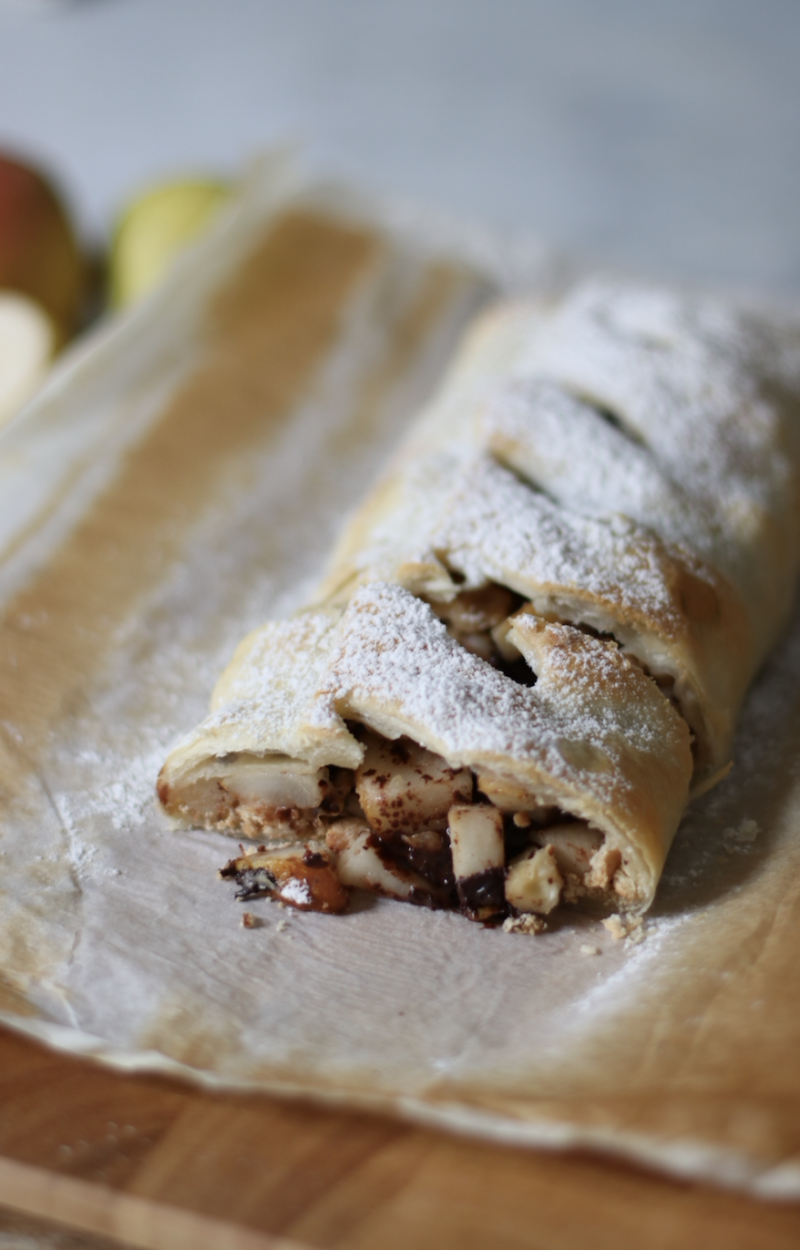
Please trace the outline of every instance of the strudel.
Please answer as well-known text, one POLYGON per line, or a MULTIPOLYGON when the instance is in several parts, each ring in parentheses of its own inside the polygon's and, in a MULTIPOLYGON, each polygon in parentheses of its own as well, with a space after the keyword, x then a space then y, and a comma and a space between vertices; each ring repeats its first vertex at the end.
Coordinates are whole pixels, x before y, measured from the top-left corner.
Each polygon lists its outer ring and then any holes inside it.
POLYGON ((215 689, 210 715, 170 753, 159 778, 160 802, 179 821, 255 840, 222 871, 237 880, 240 898, 266 893, 299 907, 342 912, 353 887, 533 932, 558 904, 594 904, 641 912, 649 906, 688 798, 722 779, 729 766, 736 721, 748 685, 788 619, 798 566, 798 344, 761 313, 653 287, 595 278, 573 288, 549 309, 524 301, 497 306, 474 325, 441 391, 417 421, 399 455, 346 527, 315 602, 288 620, 271 622, 245 639, 215 689))

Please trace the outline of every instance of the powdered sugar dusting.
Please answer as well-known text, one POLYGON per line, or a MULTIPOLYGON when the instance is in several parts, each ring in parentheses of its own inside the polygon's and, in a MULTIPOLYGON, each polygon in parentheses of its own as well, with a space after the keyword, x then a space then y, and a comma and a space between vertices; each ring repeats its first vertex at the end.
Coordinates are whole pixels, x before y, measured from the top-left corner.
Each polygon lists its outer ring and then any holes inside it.
POLYGON ((447 517, 434 537, 435 550, 447 550, 447 562, 467 575, 468 581, 497 580, 527 595, 534 588, 562 589, 599 596, 619 615, 656 615, 667 632, 677 632, 682 622, 663 564, 663 550, 657 540, 621 515, 595 519, 570 513, 518 481, 515 476, 489 459, 481 458, 470 466, 447 504, 447 517))
MULTIPOLYGON (((769 579, 792 579, 798 554, 791 550, 789 570, 763 560, 766 543, 773 545, 776 525, 785 532, 792 521, 797 482, 796 438, 788 408, 779 401, 768 329, 756 317, 711 298, 684 297, 672 291, 597 279, 577 288, 533 341, 517 376, 548 378, 574 393, 610 410, 633 437, 643 442, 660 473, 693 501, 683 537, 733 580, 752 606, 775 590, 769 579)), ((662 533, 660 512, 652 514, 639 495, 640 519, 662 533)), ((638 505, 635 491, 613 505, 625 511, 638 505)), ((619 474, 614 479, 615 488, 631 475, 619 474)))
POLYGON ((523 573, 529 582, 582 588, 615 602, 618 615, 639 611, 658 614, 667 635, 685 618, 676 606, 662 555, 724 575, 738 588, 755 634, 754 668, 785 620, 800 552, 792 536, 800 454, 790 406, 783 402, 787 359, 800 359, 800 339, 778 359, 767 322, 721 302, 633 284, 596 280, 577 287, 549 317, 523 305, 498 323, 517 352, 492 379, 480 374, 468 396, 461 391, 457 421, 446 391, 424 416, 404 458, 398 462, 386 505, 368 520, 352 559, 365 576, 396 580, 436 597, 455 593, 439 560, 449 548, 472 585, 507 573, 523 573), (486 464, 494 457, 521 475, 536 494, 486 464))
POLYGON ((322 751, 319 764, 357 765, 363 750, 347 731, 333 708, 318 694, 330 665, 330 653, 341 612, 334 610, 301 614, 286 621, 270 623, 246 639, 233 663, 216 687, 211 714, 179 744, 170 758, 185 769, 211 756, 239 752, 263 754, 273 752, 311 761, 322 751))
POLYGON ((373 583, 358 590, 342 621, 340 640, 332 658, 327 696, 343 711, 395 736, 406 732, 443 755, 453 765, 485 763, 493 756, 504 757, 508 768, 531 760, 554 778, 569 778, 607 801, 618 787, 628 788, 623 766, 628 750, 648 751, 673 740, 677 718, 649 681, 610 644, 601 643, 564 626, 533 626, 539 633, 538 645, 528 649, 539 679, 533 688, 521 687, 455 642, 430 607, 397 585, 373 583), (575 755, 564 751, 564 743, 582 742, 603 752, 610 766, 601 772, 574 765, 575 755))
POLYGON ((265 627, 246 641, 228 675, 218 684, 216 709, 171 755, 169 765, 171 782, 231 751, 288 755, 316 764, 358 764, 363 749, 347 728, 346 721, 359 720, 391 738, 406 734, 446 758, 453 767, 499 768, 560 795, 569 810, 571 794, 581 793, 620 813, 629 804, 631 758, 663 755, 665 769, 677 767, 677 787, 687 784, 689 761, 686 728, 652 682, 611 643, 604 643, 567 626, 546 625, 530 616, 517 617, 513 639, 538 676, 533 688, 519 685, 454 641, 430 606, 396 584, 377 582, 360 587, 344 612, 311 613, 265 627))
POLYGON ((706 526, 705 513, 660 466, 644 446, 598 414, 597 409, 571 395, 560 386, 539 377, 521 377, 496 390, 482 417, 483 433, 493 454, 535 484, 546 484, 547 492, 565 507, 578 514, 598 516, 621 513, 657 531, 667 540, 695 539, 699 527, 706 526), (578 448, 591 448, 591 454, 575 454, 578 448))

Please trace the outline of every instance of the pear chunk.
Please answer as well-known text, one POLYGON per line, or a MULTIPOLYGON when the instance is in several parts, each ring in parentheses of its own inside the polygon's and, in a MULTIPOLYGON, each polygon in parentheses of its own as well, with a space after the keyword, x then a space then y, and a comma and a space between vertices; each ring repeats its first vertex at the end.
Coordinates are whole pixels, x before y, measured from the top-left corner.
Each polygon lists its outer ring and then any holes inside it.
POLYGON ((163 770, 158 785, 159 798, 169 814, 183 820, 220 829, 241 829, 247 837, 273 839, 315 836, 317 816, 335 817, 343 809, 352 781, 352 772, 342 769, 317 768, 287 755, 259 756, 245 752, 234 752, 206 762, 190 781, 175 792, 163 770))
POLYGON ((554 850, 550 845, 542 848, 530 848, 511 861, 505 883, 505 898, 518 912, 548 915, 559 902, 564 881, 559 869, 554 850))
POLYGON ((505 860, 502 814, 488 805, 455 805, 449 812, 448 821, 454 872, 457 882, 504 866, 505 860))
POLYGON ((481 793, 485 795, 494 806, 504 813, 526 812, 531 816, 533 824, 547 816, 555 809, 540 804, 528 786, 514 778, 501 776, 489 773, 479 773, 477 779, 477 786, 481 793))
POLYGON ((467 914, 476 919, 483 919, 504 909, 504 892, 503 888, 505 857, 502 814, 488 805, 455 805, 449 812, 448 821, 454 874, 460 903, 467 914))
POLYGON ((468 803, 472 797, 473 780, 470 769, 452 769, 444 759, 406 738, 390 741, 371 734, 367 741, 364 760, 356 772, 356 792, 367 820, 375 832, 386 835, 396 832, 413 832, 423 829, 444 830, 449 809, 457 803, 468 803))
POLYGON ((300 761, 283 757, 263 758, 243 753, 232 758, 218 778, 220 787, 243 805, 271 809, 289 808, 306 809, 318 807, 325 797, 329 781, 327 768, 316 769, 300 761))
POLYGON ((338 878, 345 886, 368 890, 385 896, 410 902, 428 900, 431 888, 422 877, 379 854, 373 831, 357 818, 344 818, 330 826, 326 835, 326 843, 335 856, 338 878))
POLYGON ((558 867, 563 875, 571 875, 582 880, 590 871, 592 858, 603 844, 604 838, 601 832, 582 820, 552 826, 542 831, 540 836, 547 846, 552 847, 558 867))

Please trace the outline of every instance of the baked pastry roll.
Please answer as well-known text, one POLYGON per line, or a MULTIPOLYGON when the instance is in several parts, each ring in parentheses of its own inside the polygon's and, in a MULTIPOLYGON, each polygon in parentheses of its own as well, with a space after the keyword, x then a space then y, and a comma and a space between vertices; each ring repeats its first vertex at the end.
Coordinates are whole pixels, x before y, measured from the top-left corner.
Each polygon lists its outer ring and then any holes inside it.
POLYGON ((456 906, 473 918, 504 917, 510 927, 534 928, 560 902, 593 901, 641 911, 649 906, 690 791, 710 786, 727 770, 736 720, 746 688, 787 618, 798 562, 797 451, 792 409, 796 345, 780 339, 765 317, 658 289, 593 280, 575 289, 549 310, 523 303, 496 308, 474 327, 439 396, 422 415, 401 452, 343 534, 316 603, 290 620, 271 623, 244 640, 216 688, 210 716, 170 754, 158 790, 166 810, 181 820, 259 839, 265 846, 228 865, 243 889, 284 894, 268 843, 298 839, 339 882, 434 906, 456 906))

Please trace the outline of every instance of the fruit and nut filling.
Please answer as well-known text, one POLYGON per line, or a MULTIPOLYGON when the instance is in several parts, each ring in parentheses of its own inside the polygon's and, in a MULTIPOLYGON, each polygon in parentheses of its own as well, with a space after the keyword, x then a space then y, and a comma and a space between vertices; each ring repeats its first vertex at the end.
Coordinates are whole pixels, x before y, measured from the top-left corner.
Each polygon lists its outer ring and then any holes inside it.
MULTIPOLYGON (((317 769, 287 758, 230 757, 230 773, 217 777, 220 818, 217 827, 241 828, 247 836, 306 840, 276 849, 264 845, 229 862, 221 875, 236 878, 242 900, 262 893, 304 910, 344 911, 349 888, 361 889, 433 908, 454 908, 472 919, 493 922, 528 916, 546 916, 561 902, 613 899, 613 879, 622 859, 606 846, 601 831, 552 805, 542 804, 513 778, 450 767, 444 759, 405 737, 391 742, 358 724, 349 726, 366 751, 356 771, 333 767, 317 769)), ((507 637, 517 614, 532 610, 519 595, 496 583, 460 592, 448 603, 430 603, 456 642, 522 685, 534 685, 536 676, 507 637)), ((663 680, 665 698, 673 695, 668 679, 663 680)))
MULTIPOLYGON (((302 822, 313 831, 306 842, 244 851, 221 871, 223 877, 236 879, 239 899, 268 895, 301 910, 345 911, 349 889, 362 889, 428 907, 456 909, 473 920, 496 922, 522 914, 548 915, 560 901, 607 895, 616 865, 605 851, 603 833, 551 806, 540 805, 511 781, 450 767, 444 759, 404 737, 391 742, 362 727, 354 726, 366 750, 358 770, 322 769, 327 792, 337 796, 334 812, 319 806, 287 821, 287 828, 302 822)), ((272 810, 269 831, 275 828, 272 810)))

